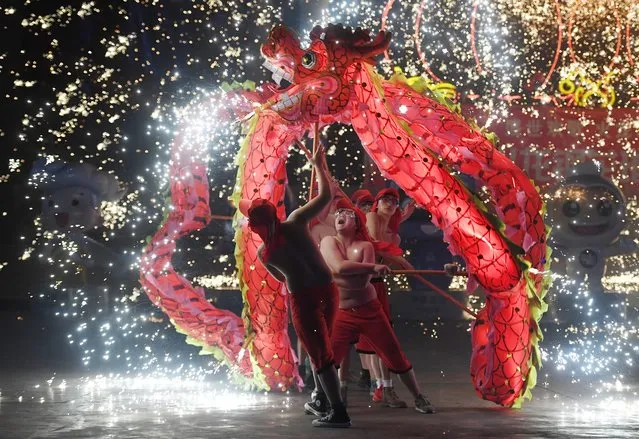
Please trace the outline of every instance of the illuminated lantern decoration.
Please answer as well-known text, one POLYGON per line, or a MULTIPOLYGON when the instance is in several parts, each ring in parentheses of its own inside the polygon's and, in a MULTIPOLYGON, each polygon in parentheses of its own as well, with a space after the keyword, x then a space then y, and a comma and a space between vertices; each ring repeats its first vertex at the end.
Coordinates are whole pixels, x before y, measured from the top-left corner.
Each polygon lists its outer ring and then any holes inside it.
POLYGON ((592 162, 586 162, 576 167, 571 175, 552 191, 552 198, 548 205, 549 218, 553 227, 552 246, 555 250, 552 257, 558 262, 557 269, 565 272, 571 278, 581 282, 587 279, 591 291, 598 293, 603 292, 602 277, 605 273, 606 259, 610 256, 635 253, 639 247, 628 237, 620 234, 625 227, 626 211, 625 197, 616 185, 602 176, 603 170, 601 166, 592 162))

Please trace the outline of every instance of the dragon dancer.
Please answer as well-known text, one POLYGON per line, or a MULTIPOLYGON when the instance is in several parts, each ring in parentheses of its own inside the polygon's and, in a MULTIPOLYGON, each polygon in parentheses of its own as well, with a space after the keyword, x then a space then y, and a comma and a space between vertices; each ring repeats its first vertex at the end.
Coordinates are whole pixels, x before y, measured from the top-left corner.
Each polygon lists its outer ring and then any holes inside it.
MULTIPOLYGON (((403 213, 399 208, 399 192, 393 188, 384 188, 375 197, 371 211, 366 214, 366 226, 370 235, 375 241, 375 248, 377 260, 391 266, 407 269, 413 268, 402 256, 402 251, 400 247, 399 224, 415 210, 409 206, 403 213)), ((400 400, 389 401, 385 396, 384 387, 392 389, 392 383, 390 372, 378 356, 370 343, 365 339, 356 344, 356 348, 359 353, 365 356, 365 364, 369 366, 376 384, 371 391, 374 402, 383 402, 391 407, 405 407, 405 402, 400 400)), ((377 297, 388 320, 392 323, 387 289, 384 280, 381 276, 375 276, 370 280, 377 293, 377 297)))
POLYGON ((275 206, 267 200, 258 198, 252 201, 242 200, 239 207, 242 213, 249 218, 249 228, 263 239, 263 243, 258 250, 258 258, 273 277, 281 282, 285 282, 291 295, 291 311, 294 327, 306 350, 316 371, 319 380, 331 407, 326 416, 313 420, 312 425, 319 427, 349 427, 351 422, 340 396, 339 381, 331 348, 330 335, 338 304, 338 293, 330 271, 308 231, 308 223, 328 205, 331 200, 329 182, 323 146, 319 146, 310 161, 315 168, 319 182, 319 195, 292 212, 285 221, 280 222, 277 217, 275 206))
MULTIPOLYGON (((372 276, 380 277, 391 272, 386 265, 375 263, 375 251, 365 226, 366 217, 348 202, 344 201, 338 204, 335 223, 337 235, 322 239, 321 251, 332 273, 339 291, 339 307, 332 334, 332 344, 335 361, 339 363, 348 352, 351 344, 359 339, 364 339, 378 354, 386 367, 397 374, 414 397, 416 410, 422 413, 434 413, 434 409, 430 403, 423 395, 418 385, 412 368, 401 348, 385 311, 379 301, 376 289, 370 282, 372 276)), ((399 398, 392 387, 384 387, 383 392, 384 405, 395 407, 407 407, 399 398)))

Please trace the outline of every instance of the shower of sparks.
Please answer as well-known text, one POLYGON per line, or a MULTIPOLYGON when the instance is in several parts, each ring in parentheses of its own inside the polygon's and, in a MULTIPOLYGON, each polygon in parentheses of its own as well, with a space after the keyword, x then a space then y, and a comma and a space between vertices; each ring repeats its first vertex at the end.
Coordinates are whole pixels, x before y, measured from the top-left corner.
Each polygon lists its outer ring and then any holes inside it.
POLYGON ((179 377, 172 377, 148 375, 129 376, 125 377, 116 374, 67 379, 54 376, 45 381, 20 390, 11 388, 2 395, 5 402, 13 400, 19 403, 28 403, 37 402, 42 404, 66 401, 72 405, 75 412, 90 414, 99 414, 103 421, 112 425, 133 420, 140 416, 151 417, 156 422, 163 422, 170 418, 220 411, 225 412, 240 409, 250 409, 271 406, 281 409, 289 409, 288 398, 272 401, 264 394, 237 392, 227 387, 224 382, 211 380, 209 376, 200 372, 199 376, 182 371, 179 377))
MULTIPOLYGON (((552 181, 558 179, 553 151, 572 152, 588 144, 587 154, 610 157, 605 135, 618 122, 611 117, 602 119, 594 142, 584 128, 595 124, 586 115, 564 128, 539 113, 544 105, 576 106, 578 102, 557 87, 565 79, 587 90, 605 79, 610 82, 594 105, 615 90, 614 108, 636 108, 639 92, 639 7, 634 0, 617 0, 612 11, 607 0, 525 0, 300 1, 233 1, 191 0, 164 2, 150 0, 66 2, 7 1, 0 9, 4 41, 23 41, 0 55, 0 76, 6 83, 4 100, 15 109, 5 117, 12 127, 0 135, 10 152, 0 183, 26 182, 30 165, 37 157, 89 163, 123 181, 128 193, 119 201, 102 204, 103 225, 88 234, 118 254, 101 271, 86 265, 67 235, 45 231, 38 216, 40 195, 24 186, 27 207, 18 221, 29 223, 19 236, 21 260, 37 259, 47 268, 47 287, 33 294, 36 299, 56 302, 56 313, 73 321, 76 329, 68 334, 69 343, 77 346, 87 367, 102 363, 125 367, 123 377, 91 379, 81 384, 92 392, 115 387, 146 390, 135 396, 160 405, 166 396, 158 387, 176 385, 192 394, 171 404, 185 414, 197 407, 216 407, 216 400, 242 408, 256 403, 256 396, 238 396, 170 380, 171 373, 215 369, 212 359, 201 360, 193 349, 175 349, 180 340, 167 318, 140 293, 137 282, 138 254, 167 211, 169 152, 174 136, 183 129, 192 147, 186 154, 202 154, 209 167, 212 214, 233 215, 228 199, 234 185, 234 160, 241 134, 237 126, 220 124, 219 114, 225 109, 218 92, 222 83, 265 80, 258 48, 272 26, 283 21, 298 31, 303 42, 314 24, 341 23, 378 30, 382 24, 394 34, 387 60, 380 62, 385 75, 398 65, 406 72, 455 85, 458 102, 490 114, 483 122, 492 127, 509 122, 509 106, 515 102, 530 119, 527 131, 521 131, 522 146, 506 142, 500 146, 512 155, 524 148, 528 154, 547 154, 539 164, 552 181), (579 133, 575 145, 539 145, 532 122, 579 133), (150 372, 160 374, 158 378, 133 378, 150 372), (623 43, 619 51, 616 45, 621 31, 623 43)), ((635 256, 611 259, 604 285, 617 293, 613 304, 603 304, 584 287, 558 278, 550 294, 556 309, 545 318, 547 341, 543 344, 545 384, 567 379, 595 389, 606 409, 619 404, 637 412, 636 394, 626 384, 629 371, 638 369, 639 345, 637 322, 639 264, 635 256), (625 392, 635 398, 623 403, 609 394, 625 392)), ((230 221, 214 221, 205 230, 179 243, 177 257, 184 277, 213 291, 236 288, 230 221)), ((325 131, 332 170, 346 189, 359 186, 369 168, 350 128, 332 127, 325 131)), ((628 195, 630 237, 637 239, 639 219, 636 196, 638 122, 634 116, 623 121, 625 159, 614 162, 611 177, 628 195)), ((309 170, 301 154, 291 153, 288 172, 299 203, 307 192, 309 170)), ((476 310, 482 300, 473 296, 469 304, 476 310)), ((113 414, 120 400, 103 409, 113 414)), ((453 287, 464 288, 459 277, 453 287)))

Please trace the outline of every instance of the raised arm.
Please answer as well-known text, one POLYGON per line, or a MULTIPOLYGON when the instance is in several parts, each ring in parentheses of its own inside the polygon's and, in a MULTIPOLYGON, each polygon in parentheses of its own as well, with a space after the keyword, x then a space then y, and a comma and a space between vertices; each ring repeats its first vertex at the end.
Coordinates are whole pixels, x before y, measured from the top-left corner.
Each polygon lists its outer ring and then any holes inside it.
POLYGON ((320 214, 324 208, 328 206, 332 200, 329 176, 325 156, 325 151, 323 146, 319 144, 314 155, 310 160, 315 169, 318 181, 319 190, 318 195, 302 206, 292 212, 289 216, 290 221, 306 223, 320 214))
MULTIPOLYGON (((384 265, 376 264, 372 262, 357 262, 346 259, 340 250, 334 237, 328 236, 323 239, 320 245, 320 250, 332 273, 339 275, 359 275, 363 274, 382 275, 389 273, 389 269, 384 265)), ((374 261, 374 251, 371 243, 367 243, 364 247, 365 260, 374 261)))
POLYGON ((330 179, 330 194, 331 202, 323 208, 319 214, 316 217, 318 220, 323 222, 328 216, 330 212, 332 202, 334 201, 337 194, 344 194, 340 187, 338 182, 334 179, 330 179))

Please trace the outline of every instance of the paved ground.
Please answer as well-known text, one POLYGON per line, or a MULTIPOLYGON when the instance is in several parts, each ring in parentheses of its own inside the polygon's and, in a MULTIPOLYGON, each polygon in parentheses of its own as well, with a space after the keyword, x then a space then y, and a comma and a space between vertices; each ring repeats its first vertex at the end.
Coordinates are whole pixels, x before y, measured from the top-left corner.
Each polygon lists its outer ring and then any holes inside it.
MULTIPOLYGON (((553 381, 550 389, 536 388, 533 402, 526 403, 522 410, 503 409, 476 397, 470 383, 467 368, 470 348, 465 324, 448 323, 441 326, 400 321, 397 328, 399 337, 415 367, 420 383, 439 411, 433 415, 422 415, 411 409, 385 409, 370 403, 366 392, 351 390, 349 396, 354 427, 349 430, 323 430, 310 427, 311 417, 302 414, 301 407, 308 395, 254 394, 228 393, 223 382, 208 381, 204 384, 147 380, 95 379, 93 374, 78 369, 64 357, 73 354, 63 343, 63 335, 50 327, 44 333, 34 329, 0 337, 5 347, 0 364, 0 438, 228 438, 297 437, 310 438, 332 438, 338 435, 345 438, 464 437, 550 438, 599 437, 604 438, 639 437, 639 405, 636 392, 634 402, 607 401, 602 397, 591 399, 588 383, 574 384, 553 381), (47 336, 49 341, 39 338, 39 352, 17 348, 27 346, 30 338, 47 336)), ((399 385, 400 396, 408 398, 408 392, 399 385)))

